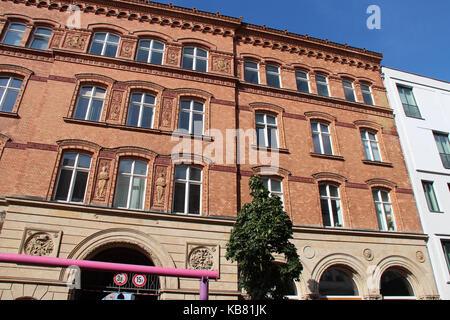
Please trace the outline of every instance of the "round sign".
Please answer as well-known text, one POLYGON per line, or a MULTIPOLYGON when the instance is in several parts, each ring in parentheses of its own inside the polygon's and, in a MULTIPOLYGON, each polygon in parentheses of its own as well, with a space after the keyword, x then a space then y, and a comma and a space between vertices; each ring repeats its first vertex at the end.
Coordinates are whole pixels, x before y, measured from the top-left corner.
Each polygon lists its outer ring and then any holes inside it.
POLYGON ((124 273, 119 273, 114 276, 114 283, 119 286, 122 286, 126 284, 128 280, 128 278, 126 274, 124 273))
POLYGON ((132 280, 134 285, 137 287, 143 287, 146 283, 147 278, 143 275, 137 274, 135 275, 134 275, 132 280))

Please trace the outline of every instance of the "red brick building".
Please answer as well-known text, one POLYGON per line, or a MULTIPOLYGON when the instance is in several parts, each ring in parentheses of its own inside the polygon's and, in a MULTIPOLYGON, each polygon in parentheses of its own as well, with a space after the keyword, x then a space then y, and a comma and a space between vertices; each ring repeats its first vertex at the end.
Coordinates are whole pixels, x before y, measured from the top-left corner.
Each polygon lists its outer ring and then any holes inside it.
MULTIPOLYGON (((262 175, 271 193, 279 195, 294 224, 294 239, 305 269, 288 296, 299 299, 343 297, 369 299, 394 296, 425 299, 437 297, 426 247, 393 118, 380 75, 381 54, 292 33, 244 23, 241 19, 146 1, 79 1, 74 9, 67 1, 1 1, 0 6, 0 209, 2 213, 0 251, 70 258, 149 264, 168 267, 220 270, 220 279, 210 284, 211 298, 238 298, 237 266, 225 259, 225 248, 233 222, 241 206, 250 200, 248 178, 255 173, 262 175)), ((31 298, 50 299, 100 298, 115 289, 110 275, 83 273, 81 290, 68 290, 66 269, 0 265, 1 299, 31 298)), ((198 292, 198 281, 160 277, 139 293, 163 299, 195 298, 198 292)))

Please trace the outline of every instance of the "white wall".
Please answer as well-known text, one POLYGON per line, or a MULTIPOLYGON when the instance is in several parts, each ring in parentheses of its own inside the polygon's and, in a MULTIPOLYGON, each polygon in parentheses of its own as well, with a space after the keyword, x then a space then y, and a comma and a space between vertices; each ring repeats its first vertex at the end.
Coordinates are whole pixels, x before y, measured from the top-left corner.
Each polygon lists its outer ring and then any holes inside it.
POLYGON ((429 235, 428 248, 437 286, 442 299, 450 300, 450 272, 442 250, 441 239, 450 239, 450 192, 448 184, 450 184, 450 169, 445 169, 442 163, 432 131, 450 133, 450 83, 432 79, 393 69, 383 67, 384 83, 390 104, 394 111, 396 124, 415 196, 424 232, 429 235), (397 83, 412 88, 415 99, 423 119, 418 119, 406 116, 397 89, 397 83), (432 181, 440 209, 439 213, 429 212, 422 184, 422 180, 432 181))

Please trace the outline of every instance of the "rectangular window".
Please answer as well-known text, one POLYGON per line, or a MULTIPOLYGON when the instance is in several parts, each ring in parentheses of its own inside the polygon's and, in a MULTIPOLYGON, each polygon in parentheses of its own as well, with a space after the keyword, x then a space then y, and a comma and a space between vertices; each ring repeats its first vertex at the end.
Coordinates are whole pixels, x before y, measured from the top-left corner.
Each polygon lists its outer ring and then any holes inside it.
POLYGON ((278 148, 278 138, 276 117, 266 114, 259 113, 255 114, 256 120, 257 144, 259 146, 278 148))
POLYGON ((343 86, 346 100, 355 102, 356 101, 355 96, 353 84, 351 81, 343 80, 343 86))
POLYGON ((360 85, 361 89, 363 98, 365 104, 372 105, 374 105, 374 103, 371 90, 369 86, 364 84, 362 84, 360 85))
POLYGON ((400 86, 398 85, 397 87, 403 107, 406 116, 411 117, 418 118, 422 118, 411 88, 400 86))
POLYGON ((279 67, 271 65, 266 65, 266 77, 268 86, 280 88, 281 86, 280 74, 280 70, 279 67))
POLYGON ((3 39, 2 43, 4 44, 18 46, 20 43, 23 37, 26 28, 25 24, 13 23, 12 22, 9 26, 7 31, 3 39))
POLYGON ((443 165, 445 169, 450 169, 450 147, 449 138, 447 133, 441 133, 433 132, 433 133, 436 143, 441 159, 443 165))
POLYGON ((374 189, 372 191, 375 204, 376 211, 379 227, 380 230, 385 231, 394 231, 396 230, 393 212, 392 209, 392 204, 390 198, 389 192, 379 189, 374 189))
POLYGON ((424 192, 427 202, 428 207, 431 212, 438 212, 440 211, 435 192, 433 186, 433 182, 431 181, 422 181, 424 192))
POLYGON ((319 186, 320 199, 321 203, 321 207, 323 222, 324 226, 335 227, 343 227, 343 221, 342 216, 341 203, 339 193, 339 188, 334 185, 325 183, 321 183, 319 186))
POLYGON ((36 28, 35 32, 34 32, 32 40, 30 44, 30 48, 42 50, 46 50, 52 33, 52 30, 47 28, 36 28))
POLYGON ((187 166, 177 166, 175 169, 174 198, 173 210, 177 213, 192 214, 199 215, 201 210, 201 191, 202 171, 198 168, 187 166))
POLYGON ((381 158, 380 151, 378 146, 378 142, 375 133, 365 130, 361 130, 361 136, 364 149, 365 156, 367 160, 374 161, 382 161, 381 158))
POLYGON ((265 187, 268 191, 269 191, 270 195, 276 195, 279 197, 280 197, 282 204, 283 202, 283 201, 282 180, 271 178, 264 178, 263 176, 262 180, 265 187))
POLYGON ((316 75, 316 82, 318 94, 321 96, 329 96, 329 92, 327 78, 326 76, 318 75, 316 75))
POLYGON ((298 91, 306 93, 308 93, 310 92, 309 85, 308 75, 306 72, 300 71, 296 71, 296 77, 297 87, 298 91))
POLYGON ((441 242, 445 258, 449 272, 450 272, 450 241, 446 240, 441 240, 441 242))
POLYGON ((204 107, 203 103, 192 100, 181 100, 180 104, 180 108, 178 124, 178 130, 183 133, 199 135, 203 135, 203 127, 204 107))
POLYGON ((118 208, 135 209, 141 210, 144 206, 147 171, 147 163, 140 161, 128 159, 124 160, 121 160, 119 166, 119 171, 117 179, 115 199, 114 206, 118 208))
POLYGON ((333 153, 331 141, 330 130, 328 125, 323 123, 317 122, 311 122, 312 135, 314 148, 314 152, 322 154, 332 155, 333 153))
POLYGON ((11 77, 0 77, 0 111, 5 112, 12 112, 16 103, 16 101, 22 86, 22 80, 11 77))
POLYGON ((82 202, 84 201, 91 163, 91 158, 89 155, 77 153, 65 153, 62 160, 60 168, 56 190, 54 199, 59 201, 74 202, 82 202))
POLYGON ((244 79, 245 81, 250 83, 259 84, 259 67, 258 63, 253 62, 249 61, 245 61, 244 64, 244 79))

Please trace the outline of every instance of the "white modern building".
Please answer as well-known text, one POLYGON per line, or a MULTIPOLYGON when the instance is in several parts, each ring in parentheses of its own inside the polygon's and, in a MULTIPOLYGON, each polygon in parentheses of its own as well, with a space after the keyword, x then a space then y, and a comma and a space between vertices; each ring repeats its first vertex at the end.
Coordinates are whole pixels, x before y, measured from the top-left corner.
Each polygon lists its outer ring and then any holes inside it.
POLYGON ((397 128, 401 144, 403 150, 424 232, 429 235, 428 248, 436 282, 441 299, 450 300, 450 145, 449 141, 450 123, 450 83, 389 68, 383 67, 382 70, 384 82, 390 104, 394 111, 397 128))

